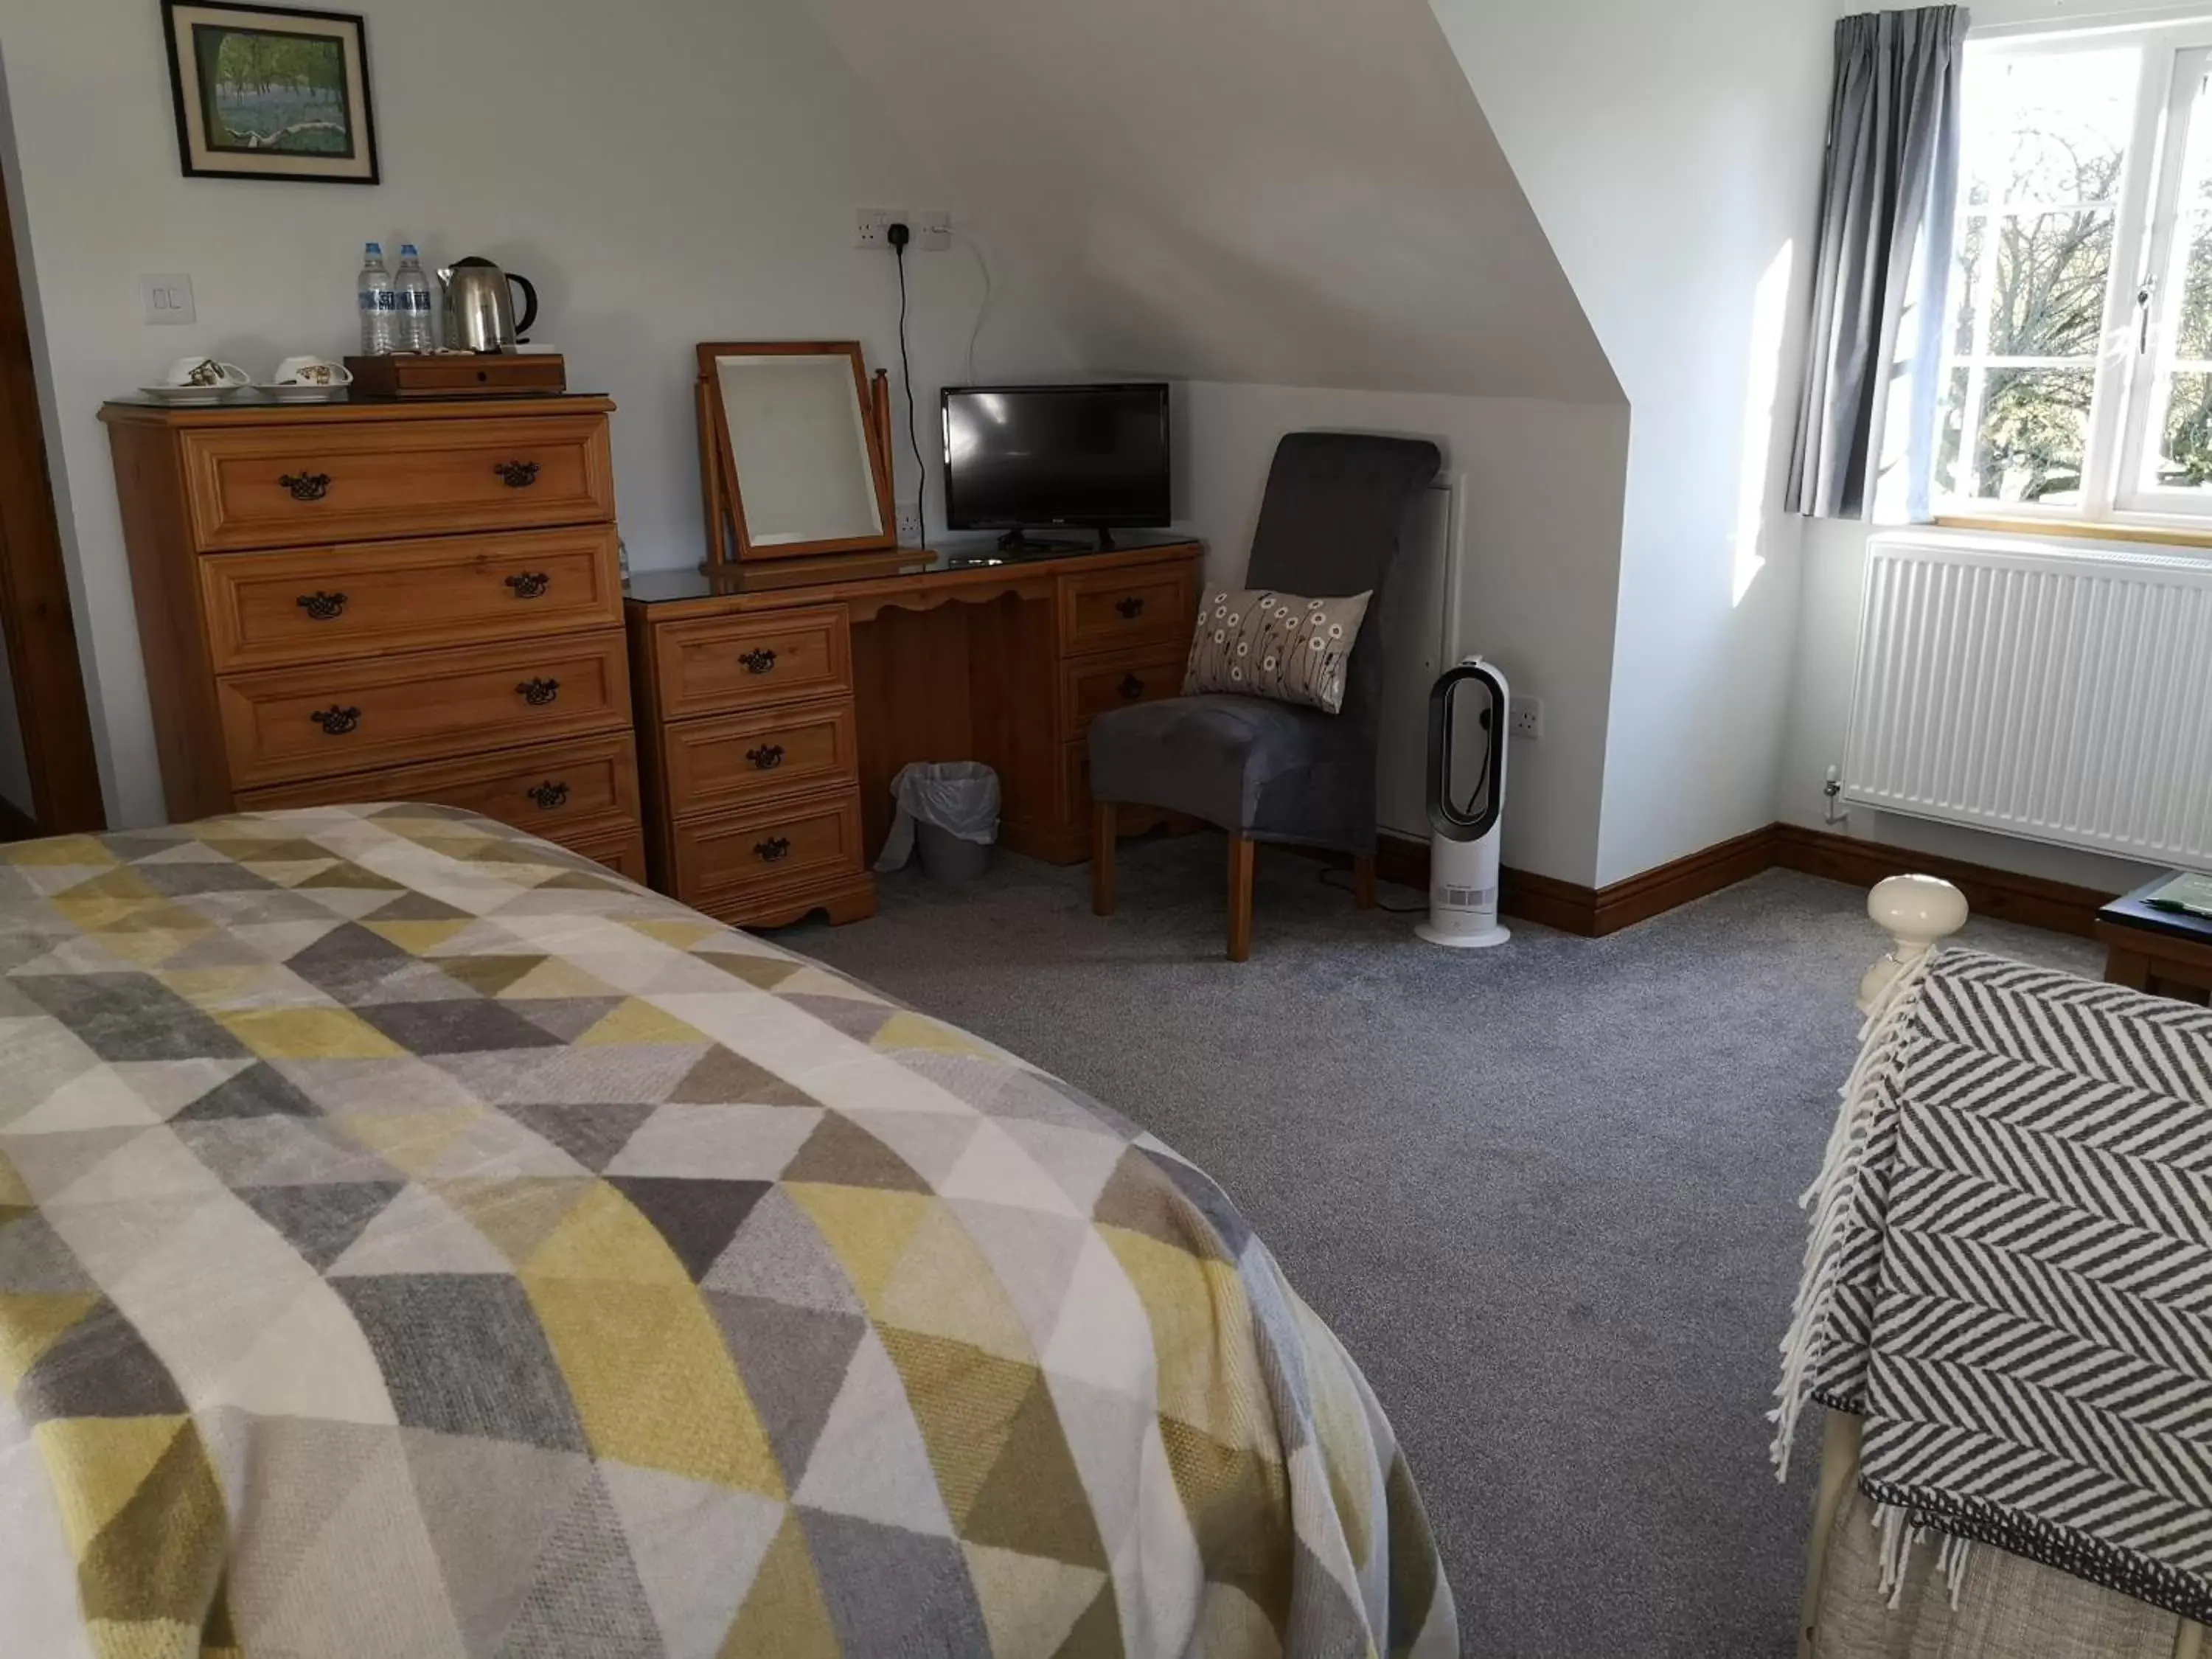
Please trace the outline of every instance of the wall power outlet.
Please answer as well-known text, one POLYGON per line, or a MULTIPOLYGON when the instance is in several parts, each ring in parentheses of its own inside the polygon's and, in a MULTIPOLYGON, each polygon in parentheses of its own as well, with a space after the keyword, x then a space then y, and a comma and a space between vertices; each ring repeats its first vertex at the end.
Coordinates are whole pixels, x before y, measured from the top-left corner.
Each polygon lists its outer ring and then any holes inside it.
POLYGON ((897 504, 896 510, 896 532, 899 544, 903 547, 918 548, 925 544, 919 503, 913 501, 904 501, 897 504))
POLYGON ((1538 699, 1515 695, 1510 699, 1509 713, 1509 730, 1511 737, 1540 742, 1543 736, 1543 703, 1538 699))
POLYGON ((915 221, 909 211, 902 208, 860 208, 854 210, 855 230, 854 246, 861 250, 888 251, 890 247, 887 234, 887 227, 893 222, 904 222, 911 226, 915 221))

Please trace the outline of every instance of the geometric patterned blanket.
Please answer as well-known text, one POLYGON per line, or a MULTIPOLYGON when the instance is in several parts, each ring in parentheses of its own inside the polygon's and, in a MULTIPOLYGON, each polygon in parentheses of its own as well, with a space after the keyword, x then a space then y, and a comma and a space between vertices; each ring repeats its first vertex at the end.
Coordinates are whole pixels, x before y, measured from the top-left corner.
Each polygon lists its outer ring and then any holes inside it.
POLYGON ((1885 1507, 1893 1534, 1931 1528, 1954 1539, 1990 1543, 2200 1621, 2212 1616, 2212 1011, 1970 951, 1946 951, 1905 985, 1872 1025, 1820 1182, 1798 1322, 1787 1345, 1779 1458, 1786 1462, 1789 1422, 1806 1397, 1864 1416, 1861 1487, 1885 1507))
POLYGON ((1011 1055, 514 830, 447 808, 390 805, 307 810, 0 848, 0 1641, 10 1656, 447 1656, 1438 1655, 1459 1651, 1451 1598, 1405 1462, 1366 1382, 1216 1186, 1159 1143, 1011 1055))

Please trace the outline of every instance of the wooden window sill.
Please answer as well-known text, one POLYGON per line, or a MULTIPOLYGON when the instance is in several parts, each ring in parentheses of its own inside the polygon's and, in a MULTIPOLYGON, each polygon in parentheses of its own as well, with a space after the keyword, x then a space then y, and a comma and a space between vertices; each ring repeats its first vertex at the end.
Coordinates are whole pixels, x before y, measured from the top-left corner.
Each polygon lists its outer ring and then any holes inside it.
POLYGON ((2060 538, 2079 540, 2119 542, 2212 550, 2212 526, 2201 527, 2008 517, 2007 516, 1937 515, 1933 521, 1938 527, 1975 532, 2060 538))

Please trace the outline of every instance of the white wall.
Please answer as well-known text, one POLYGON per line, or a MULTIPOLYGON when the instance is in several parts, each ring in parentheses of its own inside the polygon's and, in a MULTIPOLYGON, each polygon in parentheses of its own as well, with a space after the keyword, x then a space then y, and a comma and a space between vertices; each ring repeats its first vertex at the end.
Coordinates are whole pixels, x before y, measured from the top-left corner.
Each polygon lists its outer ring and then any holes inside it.
MULTIPOLYGON (((572 386, 613 393, 617 490, 624 537, 639 568, 688 563, 702 551, 691 392, 693 343, 714 338, 862 337, 872 362, 896 368, 892 261, 851 248, 855 206, 951 207, 965 235, 975 229, 795 0, 364 0, 385 183, 380 189, 181 178, 159 10, 145 0, 0 0, 0 57, 12 103, 21 237, 45 331, 41 374, 52 453, 113 822, 138 824, 164 816, 100 401, 138 385, 185 351, 214 353, 264 374, 293 351, 338 353, 356 337, 351 293, 362 240, 412 239, 441 260, 478 252, 534 277, 546 305, 536 337, 566 348, 572 386), (155 329, 141 323, 138 273, 189 270, 197 282, 198 326, 155 329)), ((983 284, 976 260, 962 247, 911 258, 917 398, 966 375, 964 359, 983 284)), ((1073 360, 1013 263, 1001 256, 977 370, 1008 378, 1067 373, 1073 360)), ((900 499, 914 496, 913 465, 902 442, 900 499)))
POLYGON ((1617 401, 1619 388, 1487 124, 1454 65, 1425 0, 811 0, 841 47, 933 162, 995 211, 1050 289, 1087 369, 1210 380, 1617 401))
MULTIPOLYGON (((1503 666, 1516 694, 1544 700, 1546 732, 1540 743, 1516 742, 1512 751, 1504 854, 1509 866, 1589 885, 1596 865, 1624 467, 1628 443, 1628 411, 1613 406, 1200 381, 1185 387, 1180 414, 1188 477, 1177 481, 1181 515, 1211 543, 1207 580, 1240 586, 1269 463, 1282 433, 1309 428, 1376 432, 1434 440, 1462 478, 1465 510, 1459 649, 1483 652, 1503 666)), ((1393 820, 1390 797, 1409 787, 1385 761, 1385 823, 1421 836, 1426 828, 1393 820)), ((1425 731, 1425 701, 1417 697, 1389 716, 1412 732, 1425 731)), ((1435 636, 1435 618, 1418 617, 1419 637, 1389 640, 1394 653, 1422 648, 1435 636)))
POLYGON ((1662 7, 1630 0, 1433 0, 1438 17, 1622 385, 1633 410, 1596 881, 1606 884, 1771 821, 1795 631, 1799 530, 1778 506, 1790 439, 1829 83, 1832 10, 1826 0, 1687 0, 1662 7))

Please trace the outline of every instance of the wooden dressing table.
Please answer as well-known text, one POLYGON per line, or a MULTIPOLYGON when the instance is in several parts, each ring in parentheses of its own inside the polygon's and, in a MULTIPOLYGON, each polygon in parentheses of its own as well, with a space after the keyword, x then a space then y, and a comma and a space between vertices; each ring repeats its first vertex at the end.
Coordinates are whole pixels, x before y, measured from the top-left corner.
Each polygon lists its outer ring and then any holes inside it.
MULTIPOLYGON (((653 884, 691 906, 739 925, 778 926, 822 909, 836 923, 873 914, 876 893, 870 867, 889 831, 891 776, 910 761, 980 760, 999 772, 1002 793, 1001 843, 1018 852, 1065 865, 1089 856, 1091 813, 1085 732, 1103 708, 1179 694, 1195 613, 1201 544, 1184 538, 1126 532, 1114 550, 997 554, 992 538, 938 548, 779 559, 721 569, 638 573, 624 590, 653 884)), ((1126 809, 1129 832, 1148 827, 1148 809, 1126 809)))

